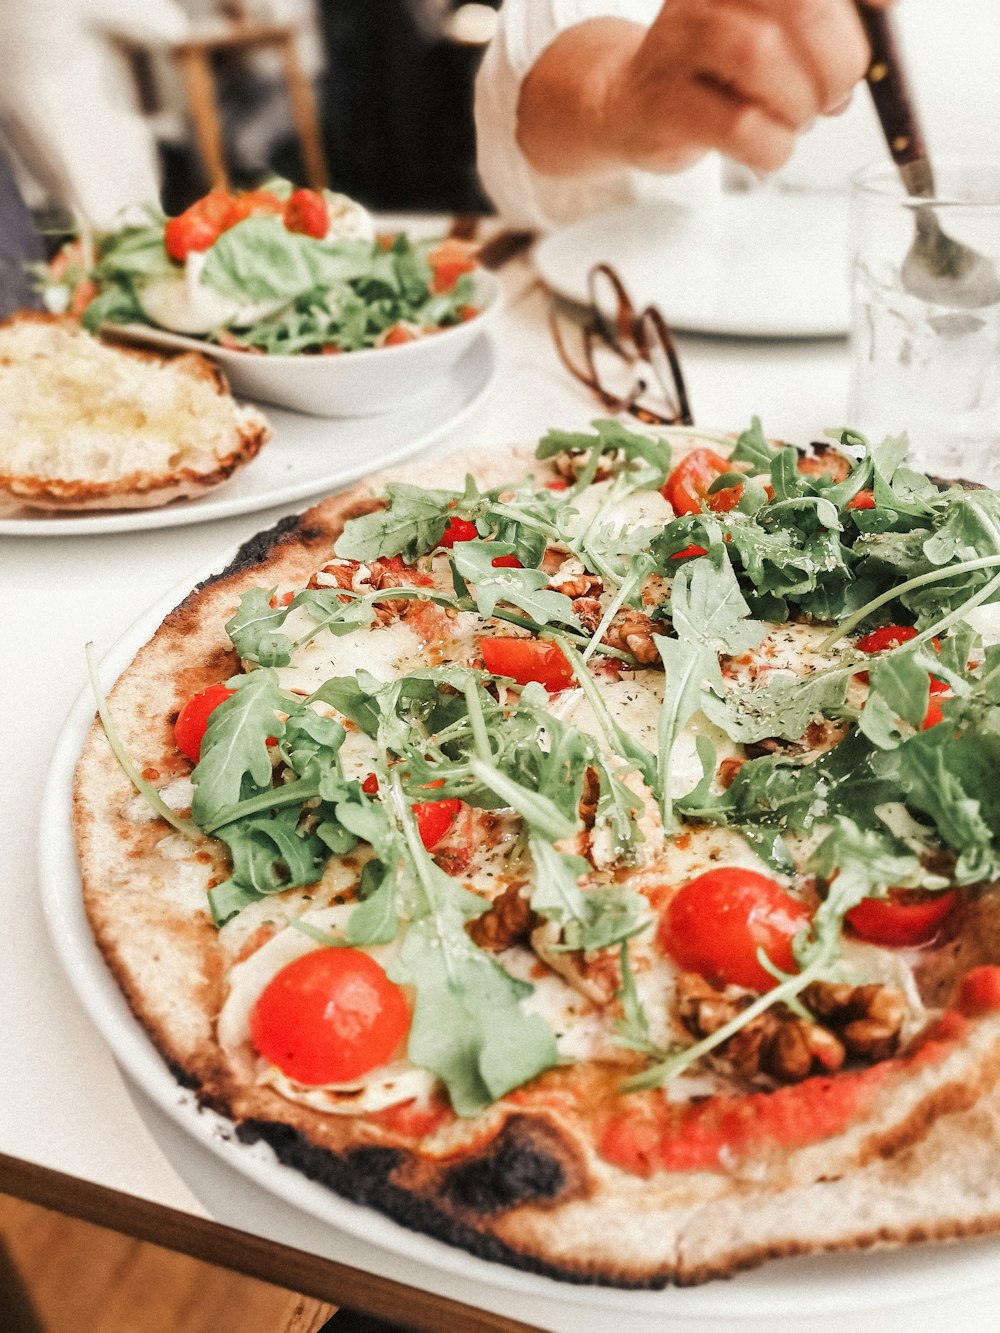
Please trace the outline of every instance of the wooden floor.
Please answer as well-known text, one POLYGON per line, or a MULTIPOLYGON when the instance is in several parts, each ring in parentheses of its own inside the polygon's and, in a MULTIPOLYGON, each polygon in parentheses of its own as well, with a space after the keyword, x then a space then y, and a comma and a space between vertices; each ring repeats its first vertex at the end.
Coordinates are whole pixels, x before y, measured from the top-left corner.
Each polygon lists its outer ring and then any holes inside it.
POLYGON ((13 1333, 316 1333, 334 1312, 334 1307, 0 1194, 0 1331, 13 1333), (26 1299, 18 1310, 19 1293, 26 1299))

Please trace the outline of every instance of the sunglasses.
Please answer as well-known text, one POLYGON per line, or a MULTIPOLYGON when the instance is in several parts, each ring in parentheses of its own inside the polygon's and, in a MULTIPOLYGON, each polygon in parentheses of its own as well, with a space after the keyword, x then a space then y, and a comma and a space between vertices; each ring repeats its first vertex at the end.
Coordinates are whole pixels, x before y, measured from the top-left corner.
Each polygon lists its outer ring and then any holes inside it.
POLYGON ((564 366, 576 379, 590 389, 609 413, 627 413, 647 424, 694 425, 679 357, 667 321, 657 307, 651 304, 639 312, 618 274, 609 264, 597 264, 588 273, 589 314, 582 324, 565 313, 556 296, 552 295, 549 320, 555 347, 564 366), (569 346, 579 344, 572 353, 569 346))

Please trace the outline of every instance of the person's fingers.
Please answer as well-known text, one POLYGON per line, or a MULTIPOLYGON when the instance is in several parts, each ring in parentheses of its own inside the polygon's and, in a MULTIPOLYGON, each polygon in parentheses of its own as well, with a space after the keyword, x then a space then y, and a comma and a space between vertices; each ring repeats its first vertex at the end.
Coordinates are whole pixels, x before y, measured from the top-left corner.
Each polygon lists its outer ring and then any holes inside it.
POLYGON ((795 132, 785 124, 774 119, 760 108, 705 80, 695 79, 665 98, 653 123, 660 128, 658 142, 654 137, 647 141, 644 155, 650 167, 678 161, 679 152, 696 150, 694 157, 709 149, 717 150, 757 171, 767 172, 778 170, 791 156, 796 140, 795 132))
POLYGON ((693 71, 696 77, 759 107, 770 117, 793 129, 799 129, 812 121, 822 110, 811 73, 803 64, 781 23, 770 14, 754 12, 735 4, 704 5, 691 17, 690 48, 693 71))
POLYGON ((786 0, 753 0, 762 10, 780 18, 789 41, 797 48, 802 63, 811 74, 820 108, 824 111, 839 104, 865 74, 870 56, 870 49, 853 0, 798 0, 791 4, 786 0))

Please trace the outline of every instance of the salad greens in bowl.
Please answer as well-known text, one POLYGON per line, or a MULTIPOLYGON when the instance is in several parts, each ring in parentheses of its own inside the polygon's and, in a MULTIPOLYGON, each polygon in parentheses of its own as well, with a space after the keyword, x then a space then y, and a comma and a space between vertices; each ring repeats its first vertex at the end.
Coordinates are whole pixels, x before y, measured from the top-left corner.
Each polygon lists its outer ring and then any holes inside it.
POLYGON ((90 329, 161 347, 202 351, 222 366, 235 392, 320 416, 371 415, 395 409, 426 390, 459 359, 500 307, 497 280, 476 265, 473 247, 454 239, 414 240, 403 234, 377 235, 368 212, 353 201, 329 191, 296 190, 280 180, 263 189, 238 193, 214 190, 175 218, 150 211, 86 245, 78 240, 66 245, 42 273, 42 289, 49 309, 72 311, 90 329))

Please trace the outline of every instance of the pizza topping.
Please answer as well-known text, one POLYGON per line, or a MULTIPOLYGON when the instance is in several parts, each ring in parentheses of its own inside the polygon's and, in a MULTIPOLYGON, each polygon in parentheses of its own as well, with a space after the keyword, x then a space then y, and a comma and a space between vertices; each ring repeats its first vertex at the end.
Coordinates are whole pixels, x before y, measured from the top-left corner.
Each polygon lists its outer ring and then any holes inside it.
POLYGON ((671 899, 657 929, 660 945, 686 970, 697 972, 716 984, 737 984, 757 991, 771 989, 780 974, 796 970, 791 942, 809 926, 810 914, 805 904, 767 877, 741 868, 722 868, 707 872, 682 886, 671 899))
POLYGON ((958 1008, 964 1015, 975 1016, 1000 1011, 1000 966, 992 965, 984 965, 972 969, 961 979, 958 1000, 958 1008))
POLYGON ((174 725, 174 735, 178 747, 194 764, 198 762, 205 733, 210 715, 218 705, 233 694, 232 690, 222 683, 208 686, 188 700, 181 709, 174 725))
POLYGON ((303 1084, 341 1083, 386 1063, 408 1030, 411 1015, 403 992, 367 954, 347 947, 314 950, 281 969, 261 994, 251 1016, 250 1033, 255 1048, 290 1077, 303 1084))
POLYGON ((603 421, 594 437, 552 432, 539 448, 541 462, 574 450, 573 484, 557 493, 535 478, 494 490, 435 491, 394 483, 385 504, 348 523, 332 562, 287 604, 265 588, 246 593, 227 628, 248 669, 209 721, 195 779, 194 820, 230 848, 233 875, 209 894, 219 922, 248 905, 320 882, 330 857, 356 857, 346 922, 328 942, 362 951, 390 947, 389 982, 414 989, 408 1060, 442 1082, 457 1113, 469 1117, 566 1057, 616 1061, 632 1073, 619 1096, 657 1088, 697 1066, 789 1082, 856 1060, 884 1060, 916 1019, 912 994, 900 1002, 877 969, 850 974, 844 957, 854 923, 917 890, 940 912, 953 886, 989 877, 1000 818, 989 798, 996 661, 953 623, 968 600, 1000 595, 1000 554, 974 558, 992 501, 922 494, 896 475, 893 447, 857 452, 843 475, 801 473, 794 452, 767 445, 756 421, 705 488, 705 503, 671 518, 659 493, 672 475, 670 436, 645 437, 603 421), (868 688, 855 679, 865 641, 851 636, 886 615, 915 620, 913 631, 867 662, 868 688), (947 682, 940 725, 921 732, 931 675, 947 682), (710 986, 675 996, 678 972, 697 972, 710 986), (848 508, 862 489, 876 495, 876 510, 848 508), (944 875, 928 853, 950 851, 944 875))
POLYGON ((927 944, 935 938, 946 920, 958 905, 959 895, 956 890, 933 893, 908 890, 890 889, 887 898, 867 898, 846 913, 846 920, 853 931, 863 939, 882 945, 894 947, 912 947, 927 944))
POLYGON ((729 460, 707 448, 693 449, 670 474, 662 491, 676 515, 698 514, 706 507, 716 513, 735 509, 743 495, 742 485, 717 487, 715 483, 733 471, 729 460))

